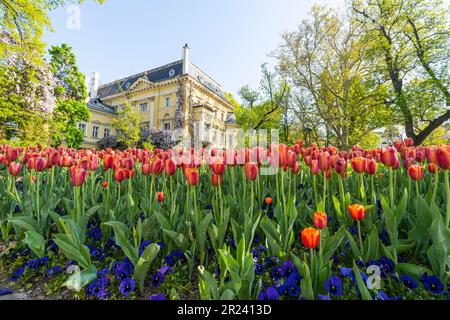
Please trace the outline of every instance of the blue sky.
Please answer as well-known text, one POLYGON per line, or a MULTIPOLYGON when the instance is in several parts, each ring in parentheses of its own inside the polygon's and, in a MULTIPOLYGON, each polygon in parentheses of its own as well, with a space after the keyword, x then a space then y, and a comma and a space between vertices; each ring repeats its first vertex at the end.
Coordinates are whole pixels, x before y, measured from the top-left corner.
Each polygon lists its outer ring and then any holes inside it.
POLYGON ((190 57, 192 61, 221 83, 225 91, 235 94, 241 86, 247 84, 254 88, 258 88, 260 77, 260 65, 265 62, 274 63, 267 55, 280 43, 280 36, 283 31, 294 30, 301 20, 306 18, 310 7, 315 3, 342 6, 345 0, 163 0, 109 0, 103 5, 96 4, 91 0, 87 0, 80 8, 81 15, 80 28, 71 30, 67 27, 68 7, 58 9, 50 13, 54 31, 45 33, 45 40, 50 45, 58 45, 64 42, 72 46, 76 54, 81 71, 89 76, 94 71, 100 72, 100 83, 105 83, 180 59, 183 45, 187 42, 191 49, 190 57))

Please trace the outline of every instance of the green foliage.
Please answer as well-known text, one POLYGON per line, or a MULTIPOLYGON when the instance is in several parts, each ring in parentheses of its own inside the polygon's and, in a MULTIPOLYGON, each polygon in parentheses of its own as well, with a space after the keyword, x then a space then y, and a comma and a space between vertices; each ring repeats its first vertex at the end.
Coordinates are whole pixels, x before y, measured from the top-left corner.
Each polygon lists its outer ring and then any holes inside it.
POLYGON ((129 147, 135 147, 139 141, 140 137, 140 121, 141 121, 139 113, 135 110, 128 104, 126 104, 122 109, 118 111, 118 118, 114 121, 113 126, 118 132, 117 141, 123 143, 129 147))

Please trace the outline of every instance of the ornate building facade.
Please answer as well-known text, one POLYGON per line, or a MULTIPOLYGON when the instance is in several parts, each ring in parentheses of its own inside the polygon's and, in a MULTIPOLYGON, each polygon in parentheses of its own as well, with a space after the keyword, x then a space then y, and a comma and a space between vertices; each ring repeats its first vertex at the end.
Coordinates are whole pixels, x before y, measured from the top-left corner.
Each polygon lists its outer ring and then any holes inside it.
POLYGON ((79 128, 83 130, 85 139, 83 145, 87 147, 96 147, 99 140, 110 135, 117 135, 113 123, 118 111, 126 105, 132 106, 139 114, 141 121, 140 126, 144 128, 165 130, 176 132, 179 136, 193 138, 205 145, 211 145, 220 148, 233 145, 236 139, 237 127, 232 105, 225 98, 221 85, 189 60, 189 48, 187 44, 183 48, 182 59, 178 61, 100 86, 98 73, 94 73, 90 82, 90 99, 88 104, 91 114, 90 122, 79 122, 79 128))

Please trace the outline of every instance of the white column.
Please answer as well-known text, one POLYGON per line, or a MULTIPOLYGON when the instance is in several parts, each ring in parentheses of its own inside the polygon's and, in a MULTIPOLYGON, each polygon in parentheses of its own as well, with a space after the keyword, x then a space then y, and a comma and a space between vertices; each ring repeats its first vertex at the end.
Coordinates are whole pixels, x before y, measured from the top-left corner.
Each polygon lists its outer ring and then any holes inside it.
POLYGON ((150 128, 151 130, 154 126, 154 102, 155 98, 153 97, 151 98, 150 99, 150 128))

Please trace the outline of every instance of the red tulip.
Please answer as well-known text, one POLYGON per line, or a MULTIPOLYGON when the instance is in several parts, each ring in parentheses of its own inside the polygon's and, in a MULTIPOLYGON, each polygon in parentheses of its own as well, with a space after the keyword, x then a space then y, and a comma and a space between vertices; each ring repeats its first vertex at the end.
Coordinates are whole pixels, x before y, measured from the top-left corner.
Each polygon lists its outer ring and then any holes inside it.
POLYGON ((151 171, 151 167, 150 164, 146 164, 148 163, 144 164, 143 164, 141 168, 141 170, 142 174, 146 176, 147 175, 149 175, 151 171))
POLYGON ((414 165, 410 165, 408 169, 408 173, 411 179, 415 181, 418 181, 423 179, 423 167, 420 165, 416 165, 412 164, 414 165))
POLYGON ((414 145, 414 140, 412 138, 408 138, 404 140, 406 147, 410 147, 414 145))
POLYGON ((17 160, 17 159, 19 155, 19 150, 16 148, 9 148, 6 153, 6 158, 9 162, 13 162, 13 161, 17 160))
POLYGON ((328 171, 331 167, 331 159, 330 154, 326 151, 321 153, 318 159, 318 165, 321 171, 323 172, 328 171))
POLYGON ((169 176, 173 176, 176 173, 177 167, 175 163, 172 159, 168 159, 166 160, 165 161, 165 167, 164 165, 165 174, 169 176))
POLYGON ((215 187, 219 187, 217 186, 221 185, 222 181, 222 176, 214 173, 212 173, 212 185, 215 187))
POLYGON ((364 219, 365 213, 365 209, 362 205, 358 204, 354 204, 350 206, 349 207, 349 212, 351 216, 355 221, 359 221, 364 219))
POLYGON ((187 182, 190 186, 194 186, 198 184, 199 178, 199 174, 197 169, 193 168, 186 168, 184 172, 187 179, 187 182))
POLYGON ((107 181, 103 181, 102 180, 101 185, 103 188, 107 188, 108 186, 108 182, 107 181))
POLYGON ((248 163, 245 166, 245 174, 248 180, 252 181, 256 180, 256 179, 258 175, 258 168, 256 164, 252 164, 248 163))
POLYGON ((158 203, 160 203, 164 201, 165 196, 163 192, 157 192, 156 194, 158 203))
POLYGON ((428 165, 428 169, 430 173, 434 174, 436 171, 436 167, 435 163, 429 163, 428 165))
POLYGON ((15 176, 17 176, 20 172, 22 167, 20 163, 15 162, 11 162, 8 167, 8 172, 9 170, 10 175, 15 176))
POLYGON ((301 233, 301 239, 304 246, 308 248, 312 249, 316 248, 319 244, 320 236, 320 234, 318 230, 312 227, 309 227, 304 229, 301 233))
POLYGON ((162 160, 158 158, 159 159, 154 159, 154 160, 151 165, 151 173, 154 175, 160 175, 163 170, 164 169, 162 160))
POLYGON ((375 160, 376 159, 371 159, 367 161, 366 164, 365 172, 370 175, 372 175, 376 173, 377 169, 377 164, 375 160))
POLYGON ((298 174, 300 172, 301 168, 300 164, 297 160, 292 167, 291 169, 293 174, 298 174))
POLYGON ((88 172, 82 168, 74 166, 70 168, 70 177, 72 185, 76 187, 81 186, 85 181, 88 172))
POLYGON ((271 205, 273 201, 271 197, 266 197, 265 200, 264 199, 266 205, 271 205))
POLYGON ((47 161, 46 159, 42 157, 40 157, 36 158, 34 165, 36 171, 41 172, 45 170, 46 169, 47 161))
POLYGON ((441 169, 448 170, 450 170, 450 152, 449 150, 444 148, 443 146, 436 151, 436 157, 437 163, 441 169))
POLYGON ((313 220, 314 224, 319 230, 324 229, 327 225, 327 220, 328 222, 327 215, 323 212, 316 212, 314 215, 313 220))
POLYGON ((358 173, 362 173, 365 171, 366 167, 366 163, 367 159, 363 157, 355 157, 350 160, 351 164, 353 170, 358 173))
POLYGON ((343 158, 340 157, 336 160, 334 168, 337 173, 341 175, 345 173, 343 172, 346 172, 347 168, 347 161, 343 158))
POLYGON ((216 158, 212 158, 210 165, 212 172, 217 175, 221 175, 224 173, 226 165, 224 160, 223 158, 215 157, 216 158))
POLYGON ((112 155, 106 154, 103 157, 103 167, 104 171, 109 170, 107 169, 113 168, 114 161, 114 157, 112 155))

